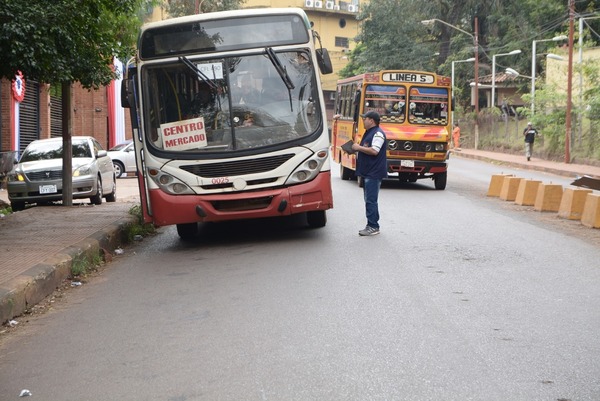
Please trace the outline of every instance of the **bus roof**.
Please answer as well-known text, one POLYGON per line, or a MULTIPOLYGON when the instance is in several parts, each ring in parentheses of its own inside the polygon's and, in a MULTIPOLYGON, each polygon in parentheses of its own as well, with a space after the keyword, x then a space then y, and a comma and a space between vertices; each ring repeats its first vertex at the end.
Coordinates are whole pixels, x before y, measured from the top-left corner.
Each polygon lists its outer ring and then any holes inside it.
POLYGON ((263 8, 251 9, 233 10, 205 13, 173 18, 144 24, 141 29, 142 32, 148 29, 174 25, 181 23, 185 24, 191 22, 211 20, 232 18, 233 17, 256 16, 291 14, 297 14, 302 17, 308 29, 311 30, 310 22, 304 10, 300 8, 291 7, 287 8, 263 8))

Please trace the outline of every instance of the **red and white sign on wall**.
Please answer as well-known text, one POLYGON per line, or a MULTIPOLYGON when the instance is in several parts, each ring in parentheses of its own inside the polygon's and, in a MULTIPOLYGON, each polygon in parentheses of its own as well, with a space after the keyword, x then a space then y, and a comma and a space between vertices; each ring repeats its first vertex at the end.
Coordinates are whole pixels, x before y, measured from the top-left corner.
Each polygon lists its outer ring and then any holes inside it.
POLYGON ((25 94, 25 81, 21 72, 22 71, 18 71, 14 78, 12 82, 12 90, 13 98, 18 102, 22 102, 24 98, 25 94))
POLYGON ((207 141, 203 117, 162 124, 161 126, 163 145, 165 150, 184 150, 204 147, 207 146, 207 141))

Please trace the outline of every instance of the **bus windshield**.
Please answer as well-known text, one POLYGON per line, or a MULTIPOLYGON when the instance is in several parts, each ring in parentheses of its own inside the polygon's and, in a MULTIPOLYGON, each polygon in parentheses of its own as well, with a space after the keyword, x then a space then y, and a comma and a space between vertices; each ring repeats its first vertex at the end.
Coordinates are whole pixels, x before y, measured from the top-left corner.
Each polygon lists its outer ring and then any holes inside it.
POLYGON ((321 109, 316 78, 308 49, 276 52, 267 47, 262 53, 233 57, 206 59, 199 60, 183 57, 174 62, 145 64, 142 71, 143 82, 147 83, 143 94, 145 132, 148 142, 158 149, 165 151, 193 153, 220 152, 262 148, 292 141, 305 140, 321 130, 321 109))

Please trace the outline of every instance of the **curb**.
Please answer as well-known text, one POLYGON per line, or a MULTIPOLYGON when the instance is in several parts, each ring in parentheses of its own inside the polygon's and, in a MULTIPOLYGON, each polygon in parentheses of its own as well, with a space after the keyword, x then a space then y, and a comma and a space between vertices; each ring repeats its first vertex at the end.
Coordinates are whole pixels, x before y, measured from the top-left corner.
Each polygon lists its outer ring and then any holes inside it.
POLYGON ((112 253, 123 244, 127 243, 126 232, 127 227, 135 223, 135 218, 124 217, 110 226, 89 236, 76 244, 63 249, 25 272, 4 284, 0 288, 0 322, 5 322, 24 313, 31 307, 37 304, 52 293, 60 284, 70 276, 73 260, 84 258, 90 260, 100 253, 106 262, 110 261, 112 253))
POLYGON ((483 156, 476 155, 465 153, 458 152, 454 152, 453 155, 454 156, 470 159, 474 159, 484 161, 492 164, 496 164, 505 165, 511 167, 537 171, 549 173, 565 177, 571 178, 575 178, 586 175, 588 174, 585 172, 572 172, 545 166, 541 166, 533 164, 527 164, 515 162, 500 160, 483 156))

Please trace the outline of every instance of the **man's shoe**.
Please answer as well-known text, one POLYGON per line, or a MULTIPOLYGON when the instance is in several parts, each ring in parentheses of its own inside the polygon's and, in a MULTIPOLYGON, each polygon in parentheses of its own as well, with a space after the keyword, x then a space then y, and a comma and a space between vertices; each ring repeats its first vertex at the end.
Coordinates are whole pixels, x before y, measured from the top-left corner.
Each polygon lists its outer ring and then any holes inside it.
POLYGON ((527 160, 528 161, 530 161, 530 157, 528 155, 527 160))
POLYGON ((379 228, 369 227, 371 226, 366 226, 365 229, 359 231, 359 235, 362 236, 370 236, 379 234, 380 232, 379 228))

